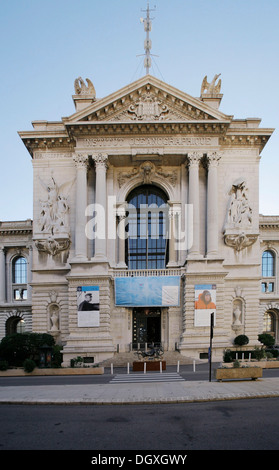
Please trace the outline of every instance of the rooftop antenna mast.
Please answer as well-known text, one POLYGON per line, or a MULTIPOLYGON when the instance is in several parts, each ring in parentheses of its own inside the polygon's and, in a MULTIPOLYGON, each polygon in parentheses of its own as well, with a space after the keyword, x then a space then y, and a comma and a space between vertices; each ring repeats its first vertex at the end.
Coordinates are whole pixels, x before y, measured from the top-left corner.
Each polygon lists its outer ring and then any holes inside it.
POLYGON ((150 69, 152 62, 151 57, 151 53, 150 53, 152 46, 152 42, 151 42, 149 34, 152 30, 152 21, 150 21, 154 18, 150 18, 150 12, 155 10, 149 8, 149 1, 147 4, 147 10, 141 10, 145 12, 146 12, 146 18, 141 18, 141 21, 144 25, 144 29, 146 33, 146 38, 144 43, 145 53, 144 67, 146 68, 146 74, 149 74, 150 69))

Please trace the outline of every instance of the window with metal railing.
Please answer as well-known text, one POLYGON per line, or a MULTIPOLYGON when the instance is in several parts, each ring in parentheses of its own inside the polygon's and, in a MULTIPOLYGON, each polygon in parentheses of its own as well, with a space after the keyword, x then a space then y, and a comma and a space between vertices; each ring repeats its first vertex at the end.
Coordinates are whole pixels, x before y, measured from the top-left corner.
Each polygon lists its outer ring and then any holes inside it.
POLYGON ((128 206, 127 213, 127 222, 126 229, 128 233, 126 241, 126 263, 129 269, 164 269, 168 260, 168 212, 167 195, 158 187, 151 185, 143 185, 133 190, 127 199, 128 206))

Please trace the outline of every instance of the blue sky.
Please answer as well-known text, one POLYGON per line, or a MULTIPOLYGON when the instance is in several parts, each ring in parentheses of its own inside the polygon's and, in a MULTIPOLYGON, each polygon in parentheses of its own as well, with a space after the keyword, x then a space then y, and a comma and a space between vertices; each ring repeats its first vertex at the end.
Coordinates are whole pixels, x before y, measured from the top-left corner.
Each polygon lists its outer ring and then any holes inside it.
MULTIPOLYGON (((32 217, 32 166, 31 159, 18 135, 18 131, 32 129, 31 121, 40 119, 56 121, 75 112, 72 97, 74 93, 74 80, 78 77, 89 78, 93 81, 98 98, 104 97, 144 75, 143 57, 136 57, 144 52, 143 46, 145 35, 140 19, 147 4, 147 0, 0 0, 0 41, 1 73, 0 86, 1 106, 0 129, 1 135, 0 220, 21 220, 32 217)), ((199 97, 203 76, 213 77, 216 73, 221 73, 223 99, 219 110, 236 118, 257 117, 262 119, 261 126, 276 129, 263 152, 260 167, 260 213, 279 215, 279 190, 278 186, 279 166, 279 88, 278 84, 279 70, 278 60, 279 30, 278 26, 279 0, 155 0, 150 2, 150 9, 156 5, 151 36, 154 59, 151 74, 193 96, 199 97)))

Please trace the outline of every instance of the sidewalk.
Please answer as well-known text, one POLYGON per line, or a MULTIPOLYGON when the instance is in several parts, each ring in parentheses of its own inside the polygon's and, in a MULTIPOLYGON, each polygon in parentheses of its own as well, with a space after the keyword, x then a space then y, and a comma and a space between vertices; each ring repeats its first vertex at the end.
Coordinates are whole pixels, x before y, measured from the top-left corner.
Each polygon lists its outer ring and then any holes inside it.
POLYGON ((139 383, 116 383, 96 384, 92 378, 92 384, 80 385, 8 386, 0 386, 0 404, 87 404, 95 405, 118 404, 168 404, 194 402, 256 398, 279 397, 279 377, 277 378, 265 378, 254 381, 250 380, 217 382, 201 381, 191 381, 139 383))

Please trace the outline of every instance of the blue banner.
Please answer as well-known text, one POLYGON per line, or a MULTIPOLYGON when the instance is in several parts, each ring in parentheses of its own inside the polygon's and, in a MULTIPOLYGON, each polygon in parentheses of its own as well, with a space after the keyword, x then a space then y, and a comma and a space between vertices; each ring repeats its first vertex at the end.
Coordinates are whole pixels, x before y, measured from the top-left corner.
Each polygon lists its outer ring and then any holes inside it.
POLYGON ((139 277, 125 277, 115 278, 115 304, 118 306, 134 307, 141 306, 155 306, 159 307, 176 306, 180 306, 180 276, 139 277))

